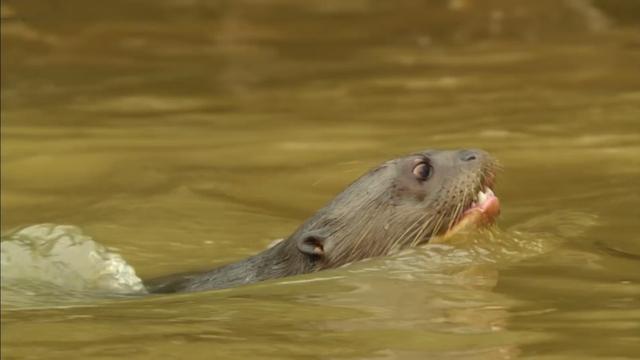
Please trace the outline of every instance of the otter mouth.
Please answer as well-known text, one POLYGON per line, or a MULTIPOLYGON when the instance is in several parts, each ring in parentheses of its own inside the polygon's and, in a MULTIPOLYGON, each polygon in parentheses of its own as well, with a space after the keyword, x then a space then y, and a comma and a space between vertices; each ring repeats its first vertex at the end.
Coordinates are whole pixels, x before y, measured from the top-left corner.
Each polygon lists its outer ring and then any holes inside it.
POLYGON ((446 237, 450 236, 471 227, 480 227, 487 226, 495 222, 500 213, 500 200, 489 186, 483 186, 477 193, 459 217, 449 228, 444 235, 446 237))
POLYGON ((491 188, 486 187, 482 190, 478 191, 474 200, 471 204, 463 213, 461 221, 468 217, 478 216, 487 223, 490 223, 494 221, 500 213, 500 203, 498 198, 494 193, 491 188))

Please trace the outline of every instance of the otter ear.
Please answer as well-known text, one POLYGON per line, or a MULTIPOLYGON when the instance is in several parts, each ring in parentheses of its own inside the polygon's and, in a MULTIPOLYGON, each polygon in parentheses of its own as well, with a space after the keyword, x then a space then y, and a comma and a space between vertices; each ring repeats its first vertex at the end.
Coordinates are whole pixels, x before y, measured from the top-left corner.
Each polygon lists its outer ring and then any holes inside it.
POLYGON ((326 237, 320 232, 313 231, 308 233, 302 234, 296 241, 298 250, 305 254, 309 256, 316 257, 323 257, 325 254, 325 249, 326 237))

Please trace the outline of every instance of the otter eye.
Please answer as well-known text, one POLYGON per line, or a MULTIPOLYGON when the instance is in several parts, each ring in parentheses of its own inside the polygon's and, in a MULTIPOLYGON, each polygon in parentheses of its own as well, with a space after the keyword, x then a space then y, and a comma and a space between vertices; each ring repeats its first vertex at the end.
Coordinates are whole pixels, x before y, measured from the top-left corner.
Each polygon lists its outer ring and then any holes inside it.
POLYGON ((432 167, 428 163, 422 162, 418 164, 413 168, 413 173, 419 180, 423 181, 427 180, 430 176, 432 172, 432 167))

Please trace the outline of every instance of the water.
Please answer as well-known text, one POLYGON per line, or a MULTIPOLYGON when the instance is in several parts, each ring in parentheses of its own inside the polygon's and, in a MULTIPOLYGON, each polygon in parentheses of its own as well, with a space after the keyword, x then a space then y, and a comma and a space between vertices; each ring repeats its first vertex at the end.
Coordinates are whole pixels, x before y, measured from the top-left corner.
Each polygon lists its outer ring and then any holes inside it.
POLYGON ((32 280, 7 286, 3 257, 2 320, 2 357, 9 359, 123 358, 307 358, 572 359, 640 357, 640 209, 640 10, 634 1, 447 1, 378 3, 367 1, 196 2, 179 1, 97 2, 2 2, 2 197, 2 232, 46 223, 71 225, 108 257, 117 255, 143 279, 168 273, 209 268, 253 254, 286 235, 357 176, 383 160, 420 149, 478 147, 491 151, 504 165, 496 191, 503 205, 498 230, 321 273, 221 291, 165 296, 109 296, 95 287, 86 271, 72 281, 37 283, 45 272, 21 271, 19 275, 32 280))

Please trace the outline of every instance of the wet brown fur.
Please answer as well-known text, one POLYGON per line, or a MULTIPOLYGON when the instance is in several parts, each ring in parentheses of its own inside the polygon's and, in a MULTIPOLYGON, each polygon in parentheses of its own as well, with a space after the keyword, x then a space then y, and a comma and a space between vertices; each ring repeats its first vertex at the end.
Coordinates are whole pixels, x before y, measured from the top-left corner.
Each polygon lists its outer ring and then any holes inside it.
POLYGON ((492 186, 498 166, 495 160, 482 150, 463 150, 441 151, 429 150, 385 162, 370 171, 355 181, 329 203, 301 225, 291 236, 275 246, 247 259, 206 272, 165 277, 147 282, 150 292, 179 292, 231 287, 276 278, 312 272, 337 267, 363 259, 391 254, 402 249, 426 243, 433 237, 442 235, 460 219, 464 211, 470 207, 478 191, 492 186), (433 169, 431 177, 425 181, 418 181, 412 172, 413 166, 422 161, 428 162, 433 169), (460 159, 471 153, 477 158, 468 162, 460 159))

